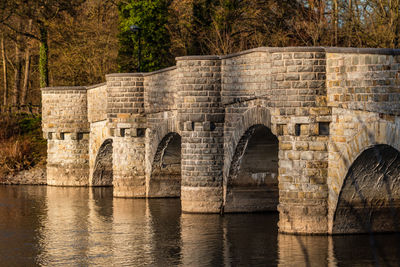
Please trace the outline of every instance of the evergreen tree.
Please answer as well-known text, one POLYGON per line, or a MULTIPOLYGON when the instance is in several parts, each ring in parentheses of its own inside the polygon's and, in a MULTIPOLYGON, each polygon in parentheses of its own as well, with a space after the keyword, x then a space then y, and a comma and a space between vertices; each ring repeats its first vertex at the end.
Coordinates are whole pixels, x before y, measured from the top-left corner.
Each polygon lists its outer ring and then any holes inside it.
POLYGON ((133 0, 124 1, 119 4, 120 30, 119 40, 120 44, 118 59, 119 68, 121 72, 127 72, 138 71, 139 36, 141 44, 141 62, 140 71, 152 71, 166 67, 173 64, 173 58, 169 52, 171 44, 169 33, 166 27, 168 22, 168 8, 171 1, 165 0, 145 0, 143 1, 133 0), (140 33, 130 30, 133 24, 141 28, 140 33))

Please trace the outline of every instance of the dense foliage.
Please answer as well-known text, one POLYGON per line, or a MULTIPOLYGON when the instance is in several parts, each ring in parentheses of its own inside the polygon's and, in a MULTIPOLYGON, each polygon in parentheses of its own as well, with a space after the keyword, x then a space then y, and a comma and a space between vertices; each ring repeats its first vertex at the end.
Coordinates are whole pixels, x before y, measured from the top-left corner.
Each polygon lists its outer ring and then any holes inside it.
POLYGON ((142 58, 140 71, 153 71, 172 64, 173 58, 169 52, 170 46, 170 36, 167 29, 168 19, 168 8, 170 0, 150 0, 140 1, 132 0, 130 1, 121 1, 118 7, 120 19, 120 30, 119 39, 120 43, 119 56, 119 67, 122 72, 130 72, 138 70, 138 60, 139 40, 141 43, 141 54, 142 58), (132 31, 131 26, 136 26, 140 28, 136 31, 132 31))

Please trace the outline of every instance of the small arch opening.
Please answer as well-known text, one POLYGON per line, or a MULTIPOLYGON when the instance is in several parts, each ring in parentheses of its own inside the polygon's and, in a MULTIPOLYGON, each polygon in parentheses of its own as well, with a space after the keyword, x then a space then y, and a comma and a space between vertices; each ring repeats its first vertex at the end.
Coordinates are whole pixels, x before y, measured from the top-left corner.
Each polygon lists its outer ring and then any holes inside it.
POLYGON ((388 145, 377 145, 364 151, 358 156, 349 169, 340 192, 334 217, 332 232, 337 234, 352 233, 393 232, 400 232, 400 219, 399 215, 400 209, 400 152, 388 145))
POLYGON ((276 211, 279 199, 278 178, 278 159, 279 143, 277 137, 273 135, 270 129, 263 125, 256 125, 249 128, 241 138, 237 146, 232 160, 227 183, 227 191, 224 212, 247 212, 276 211))
POLYGON ((112 143, 113 143, 112 139, 106 139, 103 143, 99 149, 98 153, 96 157, 94 168, 92 180, 92 186, 113 186, 113 160, 112 156, 113 148, 112 143))
POLYGON ((181 191, 181 136, 176 133, 170 133, 164 137, 158 146, 152 166, 152 170, 149 185, 148 197, 180 197, 181 191))

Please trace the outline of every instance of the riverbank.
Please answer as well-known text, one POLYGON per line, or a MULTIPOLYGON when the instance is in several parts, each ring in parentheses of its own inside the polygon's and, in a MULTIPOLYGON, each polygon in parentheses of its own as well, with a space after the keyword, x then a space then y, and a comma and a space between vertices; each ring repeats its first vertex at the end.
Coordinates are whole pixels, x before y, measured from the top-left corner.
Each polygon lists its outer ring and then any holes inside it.
POLYGON ((41 128, 41 116, 37 114, 27 113, 3 113, 0 119, 0 184, 14 184, 37 185, 46 184, 46 167, 47 145, 46 140, 43 140, 41 128))
POLYGON ((44 165, 40 165, 42 166, 37 166, 28 170, 24 170, 17 173, 10 173, 0 177, 0 184, 3 185, 45 185, 47 184, 46 175, 46 166, 44 165))

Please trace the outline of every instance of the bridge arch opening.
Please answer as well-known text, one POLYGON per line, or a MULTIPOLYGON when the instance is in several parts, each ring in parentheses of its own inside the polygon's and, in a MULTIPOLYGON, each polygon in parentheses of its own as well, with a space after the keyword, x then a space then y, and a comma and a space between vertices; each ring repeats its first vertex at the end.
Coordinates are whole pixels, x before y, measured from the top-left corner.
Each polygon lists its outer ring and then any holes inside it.
POLYGON ((113 160, 112 156, 113 150, 113 143, 112 139, 106 139, 100 147, 95 160, 94 169, 92 179, 92 186, 113 186, 113 160))
POLYGON ((164 137, 159 144, 154 158, 149 184, 148 197, 180 197, 181 193, 181 136, 175 132, 171 132, 164 137))
POLYGON ((276 211, 279 199, 278 178, 278 162, 279 142, 277 138, 268 127, 260 124, 251 127, 246 131, 237 144, 232 160, 227 181, 226 195, 224 212, 249 212, 276 211))
POLYGON ((353 233, 392 232, 400 232, 400 152, 388 145, 376 145, 362 152, 354 161, 348 171, 342 186, 333 220, 333 224, 332 233, 336 234, 353 233))

